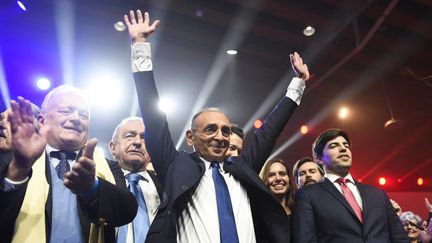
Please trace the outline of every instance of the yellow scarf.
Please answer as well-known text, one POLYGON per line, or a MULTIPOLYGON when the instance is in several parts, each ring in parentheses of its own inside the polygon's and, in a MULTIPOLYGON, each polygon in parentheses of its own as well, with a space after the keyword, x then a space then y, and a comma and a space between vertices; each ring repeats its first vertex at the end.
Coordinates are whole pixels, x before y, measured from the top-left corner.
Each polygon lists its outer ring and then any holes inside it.
MULTIPOLYGON (((20 211, 15 223, 13 240, 11 241, 14 243, 32 243, 36 241, 41 242, 46 242, 45 219, 45 204, 48 197, 49 189, 49 184, 47 183, 45 173, 46 157, 45 152, 34 164, 32 167, 33 172, 32 176, 29 180, 24 200, 20 211)), ((94 151, 94 160, 96 164, 96 175, 99 177, 104 179, 113 184, 115 184, 114 177, 111 172, 103 154, 97 150, 94 151)), ((103 226, 101 227, 97 225, 91 224, 90 232, 89 243, 100 243, 104 242, 103 226)))

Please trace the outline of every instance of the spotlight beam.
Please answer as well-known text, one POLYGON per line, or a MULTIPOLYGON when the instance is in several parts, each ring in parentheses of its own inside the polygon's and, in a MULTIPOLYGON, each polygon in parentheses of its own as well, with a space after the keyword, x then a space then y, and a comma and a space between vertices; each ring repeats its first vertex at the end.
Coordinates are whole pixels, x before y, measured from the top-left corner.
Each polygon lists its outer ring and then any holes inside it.
POLYGON ((392 152, 386 156, 380 161, 376 163, 374 167, 368 170, 368 172, 363 175, 359 180, 363 180, 369 176, 380 167, 384 164, 390 161, 406 148, 413 143, 424 134, 428 134, 427 132, 429 129, 430 125, 430 121, 428 121, 418 128, 407 138, 405 140, 392 150, 392 152))
POLYGON ((405 180, 407 178, 412 175, 419 170, 425 166, 431 163, 432 163, 432 159, 429 158, 429 159, 424 160, 423 162, 407 173, 399 178, 398 181, 400 180, 401 181, 405 180))
POLYGON ((55 3, 55 20, 59 50, 60 54, 60 59, 62 71, 62 81, 66 84, 74 84, 74 33, 75 35, 74 26, 74 14, 75 6, 73 0, 56 0, 55 3))
MULTIPOLYGON (((316 55, 326 46, 334 39, 350 24, 354 17, 347 17, 342 25, 337 29, 333 26, 328 26, 327 29, 333 31, 324 31, 330 33, 326 39, 318 39, 312 43, 305 53, 303 59, 306 60, 316 55)), ((245 127, 245 132, 249 131, 252 126, 254 119, 261 117, 271 108, 272 100, 279 98, 280 90, 284 90, 285 80, 292 76, 292 72, 290 69, 280 80, 278 85, 273 90, 271 93, 246 124, 245 127)), ((365 46, 372 36, 376 31, 376 28, 374 31, 370 30, 368 35, 362 42, 362 46, 358 46, 350 53, 345 57, 337 64, 333 67, 312 86, 308 88, 305 92, 310 92, 314 88, 321 82, 326 78, 332 74, 337 70, 350 59, 365 46)), ((372 2, 368 2, 368 3, 364 5, 359 13, 363 12, 370 4, 372 2)), ((392 10, 397 1, 395 0, 390 4, 392 10)), ((380 21, 379 25, 383 24, 380 19, 376 22, 380 21)), ((386 10, 385 13, 389 14, 389 10, 386 10)), ((313 59, 309 62, 312 63, 313 59)), ((309 66, 313 66, 310 63, 309 66)))
POLYGON ((3 98, 3 102, 4 102, 6 108, 9 108, 10 106, 10 97, 9 90, 4 73, 2 57, 0 52, 0 88, 1 94, 3 98))
MULTIPOLYGON (((251 11, 249 7, 248 9, 242 8, 237 13, 230 28, 224 38, 224 40, 218 50, 217 55, 207 76, 197 100, 187 121, 176 145, 176 148, 179 149, 185 139, 186 132, 190 127, 190 122, 196 112, 203 108, 211 94, 220 80, 229 63, 226 54, 226 50, 231 49, 237 49, 240 44, 243 40, 247 31, 249 30, 256 16, 257 11, 251 11)), ((244 2, 244 6, 259 6, 263 2, 259 0, 249 0, 244 2)), ((229 60, 232 60, 232 56, 228 56, 229 60)))

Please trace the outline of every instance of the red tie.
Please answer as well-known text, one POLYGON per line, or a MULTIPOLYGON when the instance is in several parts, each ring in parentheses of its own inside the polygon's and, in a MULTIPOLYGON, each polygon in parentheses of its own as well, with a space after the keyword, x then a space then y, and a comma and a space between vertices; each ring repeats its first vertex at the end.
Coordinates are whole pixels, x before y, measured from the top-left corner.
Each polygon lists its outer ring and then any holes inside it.
POLYGON ((349 180, 345 178, 338 178, 337 181, 340 185, 342 190, 342 192, 345 198, 348 202, 360 221, 361 223, 362 221, 362 211, 352 192, 347 185, 347 182, 349 182, 349 180))

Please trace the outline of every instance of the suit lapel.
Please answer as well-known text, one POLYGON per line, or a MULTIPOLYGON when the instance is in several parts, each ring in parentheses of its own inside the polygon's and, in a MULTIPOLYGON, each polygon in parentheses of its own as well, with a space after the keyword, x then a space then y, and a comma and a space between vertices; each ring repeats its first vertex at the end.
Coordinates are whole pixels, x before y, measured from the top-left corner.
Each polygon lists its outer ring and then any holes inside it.
POLYGON ((155 186, 160 199, 162 200, 163 190, 162 192, 162 187, 159 182, 156 175, 153 172, 149 171, 148 172, 155 186))
POLYGON ((365 202, 369 201, 368 200, 367 198, 368 194, 366 189, 363 184, 359 183, 360 182, 355 181, 357 188, 359 191, 360 195, 362 199, 362 204, 363 222, 368 222, 365 220, 367 216, 368 210, 367 204, 365 202))
POLYGON ((227 171, 237 178, 241 183, 246 183, 249 185, 262 190, 267 191, 268 189, 262 182, 261 180, 256 173, 249 166, 245 165, 244 161, 238 158, 241 158, 239 157, 227 157, 229 158, 225 160, 224 165, 224 170, 227 171))
POLYGON ((343 195, 333 184, 329 179, 325 178, 324 182, 319 184, 326 190, 342 204, 351 214, 359 223, 361 223, 357 216, 348 202, 343 195))

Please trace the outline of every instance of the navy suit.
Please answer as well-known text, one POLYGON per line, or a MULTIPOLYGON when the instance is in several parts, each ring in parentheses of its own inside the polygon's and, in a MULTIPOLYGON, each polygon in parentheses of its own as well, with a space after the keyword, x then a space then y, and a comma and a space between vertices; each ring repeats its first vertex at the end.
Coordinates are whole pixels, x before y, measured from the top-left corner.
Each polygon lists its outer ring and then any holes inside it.
MULTIPOLYGON (((139 103, 146 128, 145 136, 147 149, 153 162, 154 167, 162 184, 165 194, 161 202, 158 213, 149 230, 146 242, 176 242, 176 228, 177 220, 181 213, 186 207, 201 180, 205 170, 203 161, 194 153, 178 152, 172 140, 165 115, 158 110, 157 104, 159 100, 152 72, 140 72, 134 74, 135 83, 138 95, 139 103)), ((246 142, 247 145, 239 157, 231 157, 224 161, 224 170, 234 175, 246 190, 250 201, 255 232, 258 242, 287 242, 290 238, 290 229, 289 220, 282 207, 269 190, 262 182, 257 174, 270 154, 277 138, 282 131, 289 118, 297 106, 290 98, 284 97, 270 115, 264 125, 256 131, 252 140, 246 142)))
POLYGON ((357 182, 356 185, 360 193, 363 204, 363 223, 361 223, 345 198, 339 190, 326 178, 323 182, 308 186, 303 188, 297 192, 295 202, 292 225, 293 229, 293 237, 294 243, 323 242, 331 242, 338 243, 343 242, 358 243, 362 242, 375 243, 398 242, 410 242, 394 209, 391 204, 387 195, 384 191, 375 187, 357 182))

